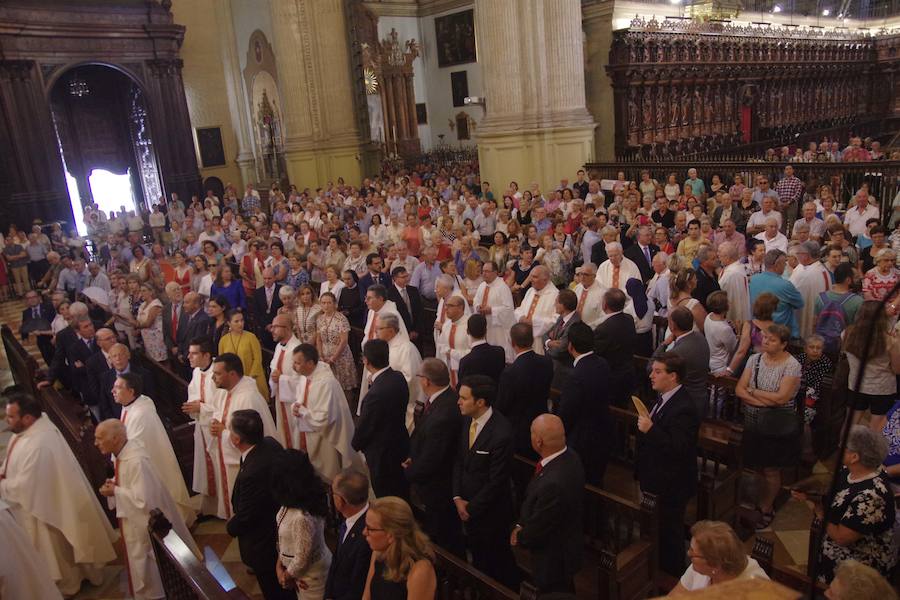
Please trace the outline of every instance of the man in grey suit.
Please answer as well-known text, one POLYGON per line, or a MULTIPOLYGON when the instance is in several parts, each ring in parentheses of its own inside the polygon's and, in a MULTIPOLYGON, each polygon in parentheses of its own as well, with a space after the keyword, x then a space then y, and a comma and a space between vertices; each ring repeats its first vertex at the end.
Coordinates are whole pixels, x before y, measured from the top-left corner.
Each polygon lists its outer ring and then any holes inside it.
POLYGON ((555 306, 558 317, 556 322, 545 335, 543 341, 546 355, 553 359, 554 375, 551 386, 556 389, 561 389, 564 379, 573 372, 573 359, 568 350, 568 333, 571 326, 576 323, 581 322, 581 318, 577 310, 578 299, 574 291, 566 289, 560 291, 557 297, 555 306))
POLYGON ((684 360, 686 368, 685 376, 681 383, 691 397, 701 418, 707 414, 708 396, 707 378, 709 371, 709 345, 703 334, 693 330, 694 320, 692 312, 685 307, 677 307, 669 313, 668 319, 670 331, 675 341, 667 347, 661 345, 654 355, 654 359, 664 354, 667 350, 676 354, 684 360))

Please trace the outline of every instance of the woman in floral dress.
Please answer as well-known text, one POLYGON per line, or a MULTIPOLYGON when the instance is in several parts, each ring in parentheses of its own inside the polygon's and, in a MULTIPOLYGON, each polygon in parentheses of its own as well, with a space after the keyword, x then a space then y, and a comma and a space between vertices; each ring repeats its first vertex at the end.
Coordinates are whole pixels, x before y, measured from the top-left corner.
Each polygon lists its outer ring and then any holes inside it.
POLYGON ((356 369, 348 343, 350 328, 349 322, 345 316, 337 311, 337 301, 334 294, 327 292, 321 296, 319 301, 322 311, 319 315, 316 326, 316 346, 321 359, 332 367, 332 371, 346 393, 357 387, 358 379, 356 369))
POLYGON ((137 319, 138 323, 137 327, 140 332, 146 354, 154 360, 159 362, 164 361, 168 358, 167 351, 163 336, 162 321, 162 303, 159 299, 154 284, 145 281, 140 288, 140 293, 142 302, 138 310, 137 319))
POLYGON ((316 321, 322 309, 319 303, 315 302, 315 296, 311 286, 307 284, 300 287, 298 291, 298 297, 297 308, 294 317, 295 324, 294 329, 297 338, 303 343, 314 343, 316 332, 316 321))

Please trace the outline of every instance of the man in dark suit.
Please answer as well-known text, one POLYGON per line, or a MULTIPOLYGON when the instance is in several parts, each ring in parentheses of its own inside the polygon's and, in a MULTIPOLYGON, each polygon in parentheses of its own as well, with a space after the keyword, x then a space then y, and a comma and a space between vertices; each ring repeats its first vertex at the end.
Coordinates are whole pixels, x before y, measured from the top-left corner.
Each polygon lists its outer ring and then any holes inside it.
POLYGON ((689 500, 695 493, 697 481, 697 441, 700 419, 687 389, 681 383, 685 373, 685 361, 674 352, 667 352, 653 358, 650 376, 652 387, 660 396, 648 417, 638 417, 638 429, 635 470, 642 492, 656 494, 659 508, 659 561, 661 569, 672 576, 680 577, 685 567, 685 555, 684 514, 689 500))
POLYGON ((164 343, 169 351, 170 356, 178 357, 179 353, 179 349, 176 341, 180 328, 187 323, 187 314, 184 310, 183 302, 184 298, 180 285, 174 282, 169 282, 165 287, 165 293, 167 301, 164 305, 162 318, 164 343))
POLYGON ((363 452, 371 474, 372 487, 376 497, 393 496, 408 498, 409 488, 402 464, 409 455, 409 439, 405 423, 409 395, 407 383, 402 374, 389 368, 389 349, 386 341, 374 339, 367 342, 363 349, 363 362, 370 384, 367 394, 361 399, 362 407, 351 444, 354 450, 363 452))
POLYGON ((565 289, 560 291, 557 297, 555 307, 558 317, 556 322, 544 336, 544 346, 546 354, 553 360, 554 374, 552 385, 553 389, 559 389, 566 378, 572 371, 572 358, 568 350, 568 331, 576 323, 581 322, 580 314, 576 311, 578 303, 578 298, 573 290, 565 289))
POLYGON ((241 467, 235 480, 231 498, 233 510, 232 516, 226 524, 227 534, 237 538, 242 562, 254 571, 265 600, 296 599, 296 592, 282 588, 278 581, 275 570, 277 525, 275 517, 280 507, 272 495, 270 483, 273 461, 284 450, 274 438, 264 436, 262 419, 255 410, 236 410, 230 417, 230 441, 241 453, 241 467))
POLYGON ((495 408, 510 420, 513 427, 516 452, 531 458, 535 457, 530 438, 530 425, 535 417, 548 411, 548 402, 553 374, 553 364, 549 357, 536 354, 533 350, 533 336, 531 324, 526 323, 517 323, 510 330, 511 345, 517 358, 505 368, 501 376, 495 408))
POLYGON ((495 383, 499 383, 500 377, 506 365, 505 358, 505 352, 503 348, 489 344, 485 341, 487 330, 487 320, 483 314, 471 314, 467 322, 467 331, 471 341, 471 347, 470 352, 460 359, 458 374, 459 382, 470 375, 485 375, 492 379, 495 383))
POLYGON ((518 522, 512 532, 510 541, 513 546, 521 546, 531 551, 533 582, 541 593, 575 594, 574 575, 580 568, 583 542, 582 513, 585 479, 580 459, 574 451, 566 446, 566 434, 561 420, 556 415, 544 414, 536 418, 531 426, 531 440, 539 458, 534 477, 527 487, 518 522))
POLYGON ((612 404, 619 406, 625 406, 633 388, 635 379, 633 357, 637 343, 637 337, 634 320, 631 316, 623 312, 626 302, 626 295, 621 289, 611 288, 604 293, 603 310, 608 317, 594 329, 594 341, 595 353, 607 361, 611 372, 609 397, 612 404))
MULTIPOLYGON (((22 312, 20 334, 23 341, 27 340, 29 333, 36 331, 49 331, 51 323, 57 314, 49 301, 43 301, 37 291, 31 290, 25 294, 26 307, 22 312)), ((47 365, 51 364, 54 350, 52 335, 41 334, 36 336, 36 343, 43 358, 47 365)))
POLYGON ((391 287, 390 277, 386 273, 382 272, 383 266, 383 262, 378 253, 369 253, 366 258, 366 264, 368 271, 360 279, 358 285, 362 299, 365 299, 366 293, 369 287, 373 285, 381 285, 387 288, 391 287))
POLYGON ((141 376, 143 394, 154 400, 160 400, 156 395, 154 379, 148 370, 132 362, 129 348, 123 344, 117 343, 112 346, 109 351, 109 362, 112 368, 100 374, 100 406, 101 414, 109 415, 105 418, 119 418, 121 414, 121 406, 114 399, 112 393, 113 384, 118 376, 125 373, 133 373, 141 376))
POLYGON ((279 296, 279 290, 281 285, 276 283, 275 273, 272 269, 268 268, 262 271, 264 286, 253 291, 253 311, 261 346, 274 351, 275 343, 270 331, 272 322, 283 304, 279 296))
POLYGON ((198 338, 211 337, 214 327, 214 322, 203 309, 203 299, 197 292, 190 292, 183 297, 182 312, 175 338, 178 349, 179 360, 187 367, 187 354, 190 341, 198 338))
POLYGON ((368 509, 369 480, 367 476, 351 468, 343 471, 336 476, 332 483, 332 496, 335 508, 344 518, 338 530, 338 536, 326 582, 324 597, 330 600, 358 600, 363 594, 371 557, 371 550, 363 534, 366 513, 368 509))
POLYGON ((716 269, 718 265, 717 254, 715 250, 710 246, 701 246, 698 251, 696 257, 700 267, 696 270, 696 286, 691 294, 706 310, 708 296, 712 293, 721 289, 718 280, 716 269))
MULTIPOLYGON (((110 328, 101 328, 96 331, 95 341, 100 350, 86 361, 86 367, 90 398, 88 405, 94 417, 100 421, 116 417, 106 402, 103 387, 107 373, 113 370, 109 358, 109 353, 117 342, 116 333, 110 328)), ((111 389, 112 383, 107 391, 110 401, 112 400, 111 389)))
POLYGON ((568 434, 567 443, 581 458, 585 471, 587 483, 601 488, 614 433, 612 420, 609 410, 609 396, 610 369, 606 360, 595 354, 593 333, 588 325, 579 322, 569 329, 568 350, 574 360, 574 366, 571 374, 564 383, 558 405, 554 411, 561 419, 568 434))
POLYGON ((467 549, 471 552, 473 566, 512 589, 518 589, 521 576, 508 543, 513 515, 510 483, 513 448, 513 432, 511 424, 501 413, 492 409, 497 389, 495 381, 480 373, 461 379, 459 394, 459 410, 463 416, 462 426, 457 441, 456 458, 453 470, 452 494, 459 518, 464 522, 467 549))
MULTIPOLYGON (((703 334, 693 330, 694 320, 692 312, 685 307, 677 307, 669 313, 668 319, 670 332, 675 339, 668 350, 682 358, 685 364, 685 373, 679 380, 693 400, 698 415, 703 416, 707 413, 708 397, 707 379, 709 372, 709 345, 703 334)), ((667 351, 666 347, 660 346, 653 358, 667 351)))
POLYGON ((653 275, 654 271, 652 267, 652 259, 660 250, 658 246, 652 243, 653 232, 651 228, 645 225, 640 227, 638 231, 636 243, 631 245, 624 251, 624 255, 637 264, 642 280, 646 284, 653 275))
POLYGON ((403 464, 406 470, 406 476, 425 508, 423 527, 435 543, 461 557, 465 556, 461 526, 452 498, 452 480, 453 466, 461 423, 456 393, 450 386, 450 374, 445 363, 435 358, 425 358, 419 370, 418 379, 426 398, 422 414, 417 421, 410 439, 410 456, 403 464))
POLYGON ((65 329, 57 334, 57 344, 54 350, 54 357, 49 367, 47 379, 38 383, 39 388, 47 387, 58 379, 62 379, 67 388, 75 394, 86 405, 91 401, 86 364, 89 358, 100 351, 94 339, 95 335, 94 324, 86 314, 75 318, 69 328, 65 329), (61 377, 65 372, 65 378, 61 377))
POLYGON ((389 300, 394 302, 409 334, 410 339, 421 351, 420 338, 420 333, 424 328, 424 311, 421 296, 417 288, 409 285, 410 274, 405 267, 399 266, 392 270, 393 285, 386 286, 389 300))

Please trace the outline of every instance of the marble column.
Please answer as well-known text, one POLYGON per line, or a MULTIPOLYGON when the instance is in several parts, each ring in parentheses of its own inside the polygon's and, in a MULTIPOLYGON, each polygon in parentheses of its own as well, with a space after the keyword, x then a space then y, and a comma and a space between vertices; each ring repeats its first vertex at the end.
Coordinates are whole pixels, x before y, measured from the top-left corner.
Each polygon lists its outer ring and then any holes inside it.
POLYGON ((571 178, 575 171, 594 156, 594 121, 586 107, 581 4, 579 0, 520 0, 516 2, 498 2, 494 0, 476 0, 475 7, 479 62, 482 66, 486 105, 485 114, 476 132, 483 180, 488 180, 503 190, 511 179, 521 182, 537 181, 543 189, 555 188, 561 178, 571 178), (529 39, 529 44, 522 44, 521 39, 529 39))

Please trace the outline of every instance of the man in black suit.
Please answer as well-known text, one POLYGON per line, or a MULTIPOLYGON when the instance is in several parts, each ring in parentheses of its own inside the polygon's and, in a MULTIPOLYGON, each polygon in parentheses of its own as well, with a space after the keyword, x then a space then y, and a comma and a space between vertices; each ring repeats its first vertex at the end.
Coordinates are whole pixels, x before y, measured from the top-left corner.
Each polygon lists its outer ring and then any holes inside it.
POLYGON ((65 329, 57 334, 57 345, 54 351, 54 357, 49 367, 47 379, 38 383, 39 388, 47 387, 60 378, 64 371, 66 376, 63 380, 68 389, 76 395, 86 405, 91 401, 86 364, 89 358, 100 351, 94 339, 95 335, 94 324, 86 314, 75 318, 69 328, 65 329), (66 331, 72 332, 67 335, 63 336, 66 331))
POLYGON ((187 322, 187 314, 184 310, 184 306, 183 302, 184 298, 180 285, 173 281, 165 285, 165 294, 168 301, 164 304, 162 318, 164 344, 169 351, 170 356, 178 358, 179 353, 179 349, 176 341, 179 331, 187 322))
MULTIPOLYGON (((106 403, 105 397, 102 386, 106 380, 106 374, 112 370, 109 353, 117 342, 117 337, 114 331, 108 328, 101 328, 96 331, 95 340, 100 350, 86 361, 86 367, 90 398, 88 406, 95 418, 100 421, 112 418, 116 418, 110 407, 106 403)), ((112 383, 107 391, 110 401, 112 400, 111 389, 112 383)))
MULTIPOLYGON (((685 365, 685 372, 679 380, 693 400, 698 415, 703 416, 707 413, 708 397, 707 379, 709 372, 709 345, 705 337, 702 333, 693 330, 694 322, 693 313, 685 307, 679 305, 668 314, 669 330, 675 339, 669 347, 669 351, 681 357, 685 365)), ((654 358, 667 351, 666 347, 661 346, 654 355, 654 358)))
POLYGON ((576 311, 578 303, 578 298, 573 290, 567 289, 559 291, 555 305, 556 313, 559 315, 555 323, 545 335, 543 342, 546 354, 553 360, 554 372, 552 388, 559 389, 572 370, 572 357, 568 350, 568 331, 576 323, 581 322, 580 314, 576 311))
POLYGON ((635 379, 633 357, 637 343, 637 337, 634 320, 631 316, 623 312, 626 302, 626 295, 621 289, 611 288, 604 293, 603 310, 608 317, 594 329, 594 339, 595 353, 607 361, 611 372, 609 397, 612 404, 619 406, 625 406, 633 388, 635 379))
POLYGON ((232 516, 226 524, 227 534, 237 538, 242 562, 254 571, 262 593, 266 600, 295 599, 296 592, 282 588, 278 581, 275 570, 277 525, 276 515, 280 507, 273 497, 270 484, 273 461, 284 450, 274 438, 264 436, 262 419, 255 410, 236 410, 230 417, 230 441, 241 453, 241 467, 235 480, 231 499, 233 510, 232 516))
POLYGON ((587 483, 601 488, 614 432, 612 419, 609 412, 609 396, 610 369, 606 360, 595 354, 593 332, 585 323, 577 323, 569 329, 568 350, 575 362, 571 375, 565 381, 555 413, 560 417, 567 432, 568 445, 582 458, 587 483))
POLYGON ((178 348, 178 356, 181 363, 187 366, 187 358, 188 348, 191 340, 207 337, 212 337, 214 322, 203 309, 203 298, 197 292, 190 292, 184 296, 182 304, 182 313, 179 320, 179 325, 175 337, 175 342, 178 348))
POLYGON ((283 304, 279 296, 279 290, 281 285, 276 283, 275 273, 272 269, 268 268, 262 271, 264 286, 253 291, 253 311, 261 346, 274 351, 275 343, 271 333, 271 324, 283 304))
POLYGON ((456 457, 453 472, 453 498, 459 518, 463 521, 466 534, 466 545, 472 556, 472 563, 479 570, 513 589, 518 589, 521 576, 508 543, 513 515, 510 483, 513 448, 513 432, 511 424, 501 413, 492 409, 497 389, 495 381, 480 373, 461 379, 458 405, 463 417, 462 426, 457 440, 456 457))
POLYGON ((424 313, 421 296, 417 288, 409 285, 410 274, 405 267, 399 266, 392 270, 393 285, 386 286, 389 300, 394 302, 409 334, 410 339, 421 351, 420 338, 420 333, 423 329, 424 313))
POLYGON ((661 570, 678 578, 685 569, 685 546, 684 515, 688 502, 695 492, 697 483, 697 441, 700 419, 690 395, 681 382, 685 374, 685 361, 674 352, 666 352, 654 358, 650 375, 652 387, 660 396, 649 417, 638 417, 638 429, 635 470, 642 492, 656 494, 659 508, 659 561, 661 570))
POLYGON ((636 243, 631 245, 624 251, 624 255, 637 264, 642 280, 646 284, 653 275, 654 271, 652 267, 652 259, 660 250, 658 246, 652 243, 653 234, 651 228, 647 225, 639 227, 638 231, 636 243))
POLYGON ((367 476, 349 467, 338 474, 332 482, 332 496, 335 508, 344 518, 338 530, 338 536, 326 582, 324 597, 330 600, 358 600, 363 594, 371 557, 371 549, 363 534, 366 513, 368 509, 369 480, 367 476))
POLYGON ((467 322, 467 331, 471 341, 471 347, 470 352, 460 359, 458 374, 458 380, 461 381, 465 378, 472 375, 484 375, 489 377, 497 384, 506 365, 504 348, 486 343, 485 339, 487 331, 487 321, 484 315, 476 313, 471 315, 467 322))
POLYGON ((697 283, 691 294, 706 310, 708 296, 714 292, 721 290, 718 280, 716 269, 718 265, 717 252, 709 245, 699 247, 696 257, 700 267, 696 270, 697 283))
POLYGON ((461 423, 456 393, 450 386, 450 374, 445 363, 435 358, 425 358, 419 370, 418 379, 426 399, 422 413, 416 424, 410 439, 410 456, 403 464, 406 470, 406 476, 425 508, 423 525, 426 532, 435 543, 461 557, 465 556, 461 526, 452 498, 452 482, 453 466, 461 423))
POLYGON ((535 457, 530 438, 530 426, 535 417, 548 411, 548 402, 553 374, 553 366, 551 358, 536 354, 533 350, 533 336, 531 324, 525 323, 516 323, 510 330, 511 343, 516 357, 514 361, 506 367, 501 375, 495 408, 509 419, 513 427, 516 452, 531 458, 535 457))
POLYGON ((161 400, 156 396, 154 379, 148 370, 132 362, 129 348, 123 344, 117 343, 110 348, 108 354, 111 368, 100 375, 100 406, 101 414, 109 415, 105 418, 119 418, 121 414, 121 406, 115 400, 112 394, 112 387, 119 375, 127 373, 133 373, 141 376, 143 394, 154 400, 161 400))
POLYGON ((362 407, 351 444, 354 450, 363 452, 370 471, 372 487, 376 497, 391 496, 408 497, 409 488, 402 464, 409 455, 409 439, 405 423, 409 395, 407 383, 403 375, 389 367, 389 348, 386 341, 374 339, 367 342, 363 348, 363 362, 370 384, 367 394, 361 399, 362 407))
POLYGON ((531 550, 533 582, 541 593, 575 594, 574 575, 580 568, 583 542, 582 513, 585 479, 580 459, 574 451, 566 446, 566 433, 562 422, 556 415, 542 414, 531 425, 531 440, 539 458, 534 477, 527 487, 518 522, 512 532, 510 544, 531 550))
POLYGON ((365 299, 366 293, 369 287, 373 285, 383 285, 386 289, 391 287, 390 277, 382 271, 383 267, 383 262, 378 253, 369 253, 366 258, 366 264, 368 271, 360 279, 358 285, 362 299, 365 299))
MULTIPOLYGON (((50 331, 50 325, 56 315, 53 305, 48 301, 43 301, 37 291, 31 290, 25 294, 26 307, 22 312, 22 318, 20 330, 20 334, 23 341, 27 340, 29 333, 36 331, 50 331)), ((52 339, 52 335, 38 334, 36 338, 36 343, 46 364, 50 365, 52 361, 54 348, 52 339)))

